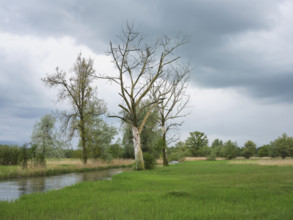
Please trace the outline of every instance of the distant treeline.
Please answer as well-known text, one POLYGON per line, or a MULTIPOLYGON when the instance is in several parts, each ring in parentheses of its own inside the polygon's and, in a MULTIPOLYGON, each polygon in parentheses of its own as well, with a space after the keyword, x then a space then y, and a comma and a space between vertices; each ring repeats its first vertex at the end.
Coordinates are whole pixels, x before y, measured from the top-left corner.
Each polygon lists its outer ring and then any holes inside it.
MULTIPOLYGON (((37 161, 42 159, 42 155, 38 155, 35 150, 36 148, 37 147, 33 146, 28 147, 24 145, 25 146, 9 145, 1 145, 0 143, 0 165, 15 165, 22 164, 24 161, 35 160, 37 161)), ((102 159, 109 160, 116 158, 134 158, 130 155, 129 157, 128 152, 127 152, 117 144, 114 144, 110 145, 107 151, 102 154, 94 154, 94 152, 90 153, 91 157, 96 159, 98 158, 102 159)), ((63 149, 63 158, 82 158, 82 150, 80 149, 63 149)))
MULTIPOLYGON (((194 157, 206 157, 211 160, 215 159, 217 157, 222 157, 228 159, 232 159, 238 157, 242 157, 249 158, 253 156, 264 157, 281 157, 284 159, 287 157, 293 157, 293 137, 290 137, 285 134, 266 145, 257 148, 256 144, 252 141, 248 141, 241 147, 237 146, 237 143, 230 140, 225 142, 216 138, 209 147, 207 137, 204 133, 196 131, 197 132, 191 132, 190 135, 184 142, 180 141, 175 144, 175 146, 168 148, 167 152, 169 161, 177 161, 189 156, 194 157)), ((96 159, 111 160, 115 158, 134 158, 134 155, 132 145, 132 138, 130 130, 127 126, 124 130, 123 140, 121 144, 116 143, 107 145, 106 146, 93 148, 88 152, 89 158, 96 159)), ((0 145, 0 165, 12 165, 23 164, 27 161, 31 160, 38 161, 42 161, 42 155, 37 153, 37 146, 33 145, 28 147, 24 144, 22 147, 14 145, 0 145)), ((153 158, 160 158, 160 139, 158 134, 156 138, 155 132, 146 130, 144 139, 142 137, 142 143, 145 159, 151 161, 148 163, 153 163, 153 158)), ((62 149, 63 153, 63 158, 82 158, 82 149, 62 149)))
POLYGON ((180 160, 180 159, 188 156, 199 157, 206 157, 211 160, 213 160, 217 157, 222 157, 228 159, 232 159, 238 157, 242 157, 249 158, 254 156, 261 157, 281 157, 283 160, 287 157, 293 157, 293 138, 284 133, 284 134, 268 144, 260 147, 257 147, 253 141, 249 140, 241 147, 238 146, 237 143, 230 140, 224 142, 216 138, 209 147, 207 137, 204 133, 196 131, 197 132, 191 132, 190 135, 185 142, 178 142, 175 146, 168 149, 169 160, 180 160))

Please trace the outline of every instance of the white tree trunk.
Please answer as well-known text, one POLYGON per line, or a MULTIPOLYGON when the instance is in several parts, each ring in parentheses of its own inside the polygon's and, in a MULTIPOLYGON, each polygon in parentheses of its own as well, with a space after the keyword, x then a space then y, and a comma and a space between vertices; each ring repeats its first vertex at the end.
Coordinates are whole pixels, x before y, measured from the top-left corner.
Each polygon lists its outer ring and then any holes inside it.
POLYGON ((142 150, 141 147, 140 135, 137 127, 133 126, 132 125, 133 139, 134 148, 135 162, 136 170, 141 170, 145 169, 144 163, 142 150))

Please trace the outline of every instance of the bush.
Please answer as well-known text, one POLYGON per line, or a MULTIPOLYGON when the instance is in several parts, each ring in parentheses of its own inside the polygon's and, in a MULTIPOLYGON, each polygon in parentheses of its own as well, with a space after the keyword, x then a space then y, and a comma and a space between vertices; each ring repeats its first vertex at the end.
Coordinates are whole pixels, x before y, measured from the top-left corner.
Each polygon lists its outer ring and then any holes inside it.
POLYGON ((236 143, 234 143, 231 140, 227 141, 224 145, 223 151, 224 155, 223 155, 226 159, 230 160, 237 157, 238 151, 238 149, 236 143))
POLYGON ((19 159, 19 163, 21 164, 23 169, 27 169, 28 165, 28 161, 31 159, 31 155, 29 149, 27 148, 27 144, 24 144, 20 151, 19 159))
POLYGON ((265 145, 261 147, 260 147, 258 151, 258 157, 268 157, 270 156, 271 146, 269 145, 265 145))
POLYGON ((20 148, 16 146, 0 145, 0 165, 17 165, 18 163, 18 158, 20 154, 20 148))
POLYGON ((144 152, 146 153, 143 153, 143 157, 145 165, 145 169, 153 169, 155 167, 156 163, 156 159, 153 155, 148 152, 144 152))
POLYGON ((184 161, 185 155, 183 152, 173 152, 169 154, 168 159, 170 161, 180 161, 180 162, 184 161))
POLYGON ((215 148, 213 148, 207 158, 207 160, 214 161, 216 160, 217 154, 217 149, 215 148))
POLYGON ((111 162, 113 160, 113 156, 108 152, 104 152, 100 157, 101 159, 107 162, 111 162))

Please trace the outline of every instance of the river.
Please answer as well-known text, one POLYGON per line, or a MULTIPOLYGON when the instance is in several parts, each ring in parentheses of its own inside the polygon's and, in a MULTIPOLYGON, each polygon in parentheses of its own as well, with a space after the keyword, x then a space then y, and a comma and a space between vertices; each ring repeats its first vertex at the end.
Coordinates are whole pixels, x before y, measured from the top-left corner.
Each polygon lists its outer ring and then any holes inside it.
POLYGON ((42 177, 22 178, 6 181, 0 181, 0 201, 10 201, 18 199, 20 196, 36 192, 45 192, 51 190, 56 190, 61 189, 67 186, 73 185, 80 182, 87 181, 94 181, 107 179, 110 180, 113 175, 123 172, 132 170, 132 168, 114 168, 116 169, 111 169, 87 172, 66 174, 55 176, 42 177))

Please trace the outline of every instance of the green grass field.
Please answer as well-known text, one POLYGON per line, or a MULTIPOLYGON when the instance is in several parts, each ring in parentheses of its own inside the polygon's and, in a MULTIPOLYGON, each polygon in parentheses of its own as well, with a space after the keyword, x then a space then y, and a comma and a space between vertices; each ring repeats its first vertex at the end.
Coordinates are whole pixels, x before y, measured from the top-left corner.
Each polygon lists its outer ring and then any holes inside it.
POLYGON ((293 166, 262 166, 254 164, 231 164, 226 161, 194 161, 165 167, 157 168, 152 171, 141 171, 118 174, 110 181, 85 182, 57 191, 27 195, 14 202, 0 202, 0 219, 283 219, 293 219, 293 166))

